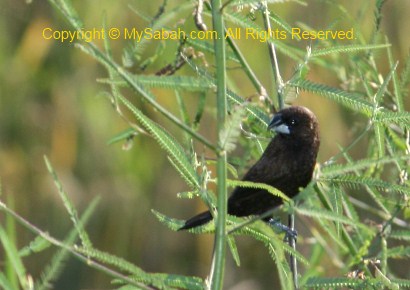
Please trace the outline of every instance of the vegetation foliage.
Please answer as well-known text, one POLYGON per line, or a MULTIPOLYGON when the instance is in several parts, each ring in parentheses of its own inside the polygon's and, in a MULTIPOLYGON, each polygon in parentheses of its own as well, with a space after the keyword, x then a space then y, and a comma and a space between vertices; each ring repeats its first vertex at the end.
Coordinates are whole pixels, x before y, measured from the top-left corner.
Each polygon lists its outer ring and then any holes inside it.
MULTIPOLYGON (((285 205, 279 210, 299 216, 305 221, 315 242, 310 245, 312 255, 308 258, 287 244, 281 233, 256 218, 240 218, 222 215, 227 226, 221 242, 227 244, 238 267, 242 253, 237 249, 236 238, 245 235, 260 241, 266 248, 278 273, 281 289, 293 289, 295 284, 288 258, 289 254, 299 262, 298 287, 302 289, 335 289, 340 288, 363 289, 393 289, 410 288, 410 276, 401 277, 392 266, 396 262, 409 264, 410 243, 410 183, 408 177, 410 165, 410 114, 405 107, 405 99, 409 97, 410 69, 410 58, 398 61, 394 59, 388 39, 378 29, 384 1, 376 1, 374 29, 370 42, 366 42, 360 31, 354 43, 349 45, 334 44, 331 40, 323 40, 319 48, 314 44, 306 50, 274 39, 268 40, 282 56, 297 63, 291 78, 283 81, 283 87, 268 95, 246 61, 234 39, 224 41, 227 57, 208 64, 200 58, 200 53, 216 55, 212 41, 181 40, 176 49, 174 60, 156 74, 145 73, 161 53, 166 41, 162 41, 148 59, 142 56, 150 43, 147 39, 142 43, 130 42, 119 59, 113 57, 110 40, 106 37, 103 50, 90 41, 76 45, 106 68, 108 76, 97 81, 108 88, 106 95, 117 113, 129 125, 129 129, 112 138, 111 142, 131 142, 133 138, 153 137, 190 190, 178 194, 184 198, 201 198, 215 216, 219 216, 216 195, 211 189, 215 183, 227 187, 239 186, 263 188, 284 199, 285 205), (309 92, 327 99, 363 117, 357 134, 350 145, 340 148, 339 153, 317 166, 314 181, 294 200, 290 200, 279 191, 266 185, 239 181, 236 169, 246 167, 246 160, 234 159, 235 148, 239 145, 256 160, 270 136, 266 130, 272 106, 280 107, 279 94, 289 104, 302 92, 309 92), (243 70, 260 96, 257 100, 239 96, 228 84, 225 97, 227 116, 215 134, 217 141, 201 134, 200 127, 206 125, 203 117, 206 112, 220 112, 219 102, 213 107, 209 99, 218 88, 221 67, 236 66, 243 70), (310 65, 316 65, 339 77, 343 89, 309 79, 310 65), (214 162, 205 155, 205 149, 216 157, 228 153, 228 161, 236 162, 234 166, 223 162, 233 177, 222 179, 212 173, 214 162), (165 89, 174 96, 179 110, 179 116, 158 101, 154 89, 165 89), (139 107, 137 99, 142 100, 167 120, 165 129, 139 107), (340 265, 338 274, 328 277, 323 262, 328 255, 340 265), (186 93, 198 96, 197 108, 188 108, 185 101, 186 93), (380 72, 377 63, 380 58, 388 58, 389 68, 387 75, 380 72), (357 160, 351 154, 351 150, 361 145, 367 157, 357 160), (180 134, 171 134, 168 126, 177 125, 180 134), (344 59, 348 53, 350 62, 346 67, 344 59), (363 199, 354 197, 359 190, 363 199)), ((0 202, 0 210, 6 213, 6 223, 0 225, 0 240, 5 253, 5 264, 0 273, 0 289, 46 289, 62 274, 67 256, 73 255, 89 266, 112 277, 114 286, 120 289, 222 289, 223 281, 213 281, 214 273, 224 273, 224 253, 214 253, 221 256, 221 263, 210 266, 209 276, 203 278, 165 273, 150 273, 124 259, 95 248, 86 230, 87 221, 96 209, 97 201, 92 202, 83 214, 78 213, 49 161, 45 159, 47 166, 73 225, 73 229, 60 241, 34 225, 14 211, 12 201, 0 202), (24 258, 42 251, 52 246, 58 249, 40 277, 32 277, 25 271, 24 258), (16 221, 20 223, 37 236, 31 243, 19 250, 14 235, 16 221)), ((264 15, 264 6, 257 1, 227 1, 221 10, 225 25, 264 30, 255 19, 264 15)), ((179 17, 191 17, 192 12, 198 13, 197 1, 190 1, 169 10, 165 0, 157 14, 151 17, 132 9, 154 29, 169 28, 179 17)), ((69 0, 48 0, 75 31, 86 27, 69 0)), ((184 222, 160 213, 163 209, 153 209, 154 215, 170 229, 177 230, 184 222)), ((289 30, 292 25, 272 11, 268 18, 277 27, 289 30)), ((190 231, 195 234, 212 233, 218 230, 211 224, 190 231)), ((202 12, 205 19, 214 17, 206 3, 202 12)), ((348 13, 343 6, 338 6, 342 15, 348 13)), ((278 71, 283 66, 280 62, 278 67, 272 64, 272 69, 278 71)), ((297 242, 306 243, 308 238, 301 236, 297 242)), ((281 5, 281 1, 266 1, 270 4, 281 5)), ((276 74, 276 85, 280 84, 281 76, 276 74)), ((302 1, 294 1, 302 5, 308 5, 302 1)), ((359 20, 354 25, 359 30, 359 20)))

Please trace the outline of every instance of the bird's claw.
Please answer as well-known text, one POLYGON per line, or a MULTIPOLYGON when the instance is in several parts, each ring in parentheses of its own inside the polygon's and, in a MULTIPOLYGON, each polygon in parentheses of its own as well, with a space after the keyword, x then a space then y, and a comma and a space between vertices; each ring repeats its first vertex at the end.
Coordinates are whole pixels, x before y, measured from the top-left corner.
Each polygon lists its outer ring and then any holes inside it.
POLYGON ((296 241, 297 239, 298 233, 296 230, 289 227, 281 223, 279 219, 277 219, 271 218, 268 222, 268 224, 275 228, 280 230, 281 231, 286 233, 285 236, 284 240, 287 242, 291 241, 292 240, 296 241))

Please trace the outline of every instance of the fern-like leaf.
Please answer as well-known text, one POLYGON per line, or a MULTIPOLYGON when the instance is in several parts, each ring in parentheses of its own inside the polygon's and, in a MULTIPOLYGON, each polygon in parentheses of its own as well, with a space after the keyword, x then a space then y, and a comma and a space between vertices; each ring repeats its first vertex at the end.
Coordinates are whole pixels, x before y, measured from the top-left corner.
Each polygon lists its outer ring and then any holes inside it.
POLYGON ((397 258, 402 259, 405 257, 410 257, 410 246, 397 246, 399 247, 395 247, 388 249, 387 254, 388 257, 393 258, 397 258))
POLYGON ((259 183, 248 181, 238 180, 234 180, 228 179, 227 182, 228 186, 235 187, 237 186, 242 187, 250 188, 263 189, 267 191, 273 195, 281 198, 284 202, 288 202, 292 200, 291 199, 279 190, 271 186, 264 183, 259 183))
POLYGON ((312 208, 302 207, 295 207, 296 212, 297 212, 302 215, 312 217, 318 219, 325 219, 336 222, 340 223, 354 226, 366 231, 367 232, 369 231, 368 227, 362 224, 352 220, 342 215, 334 213, 335 212, 323 209, 312 208))
POLYGON ((408 55, 406 59, 404 67, 401 74, 400 83, 400 88, 403 90, 408 89, 407 87, 410 82, 410 55, 408 55))
POLYGON ((138 276, 132 277, 137 281, 155 287, 155 289, 165 289, 163 290, 173 289, 202 290, 206 288, 202 279, 198 277, 190 277, 181 275, 158 273, 147 273, 144 277, 138 276))
MULTIPOLYGON (((66 248, 60 248, 52 257, 50 262, 44 269, 41 275, 41 279, 34 285, 34 289, 39 290, 45 290, 49 289, 52 282, 57 280, 63 272, 63 268, 64 264, 69 257, 69 253, 66 248)), ((80 219, 80 224, 85 225, 92 215, 100 199, 99 198, 95 198, 86 209, 80 219)), ((74 227, 68 234, 64 241, 64 245, 73 245, 75 241, 78 237, 78 232, 74 227)))
POLYGON ((330 87, 322 84, 318 84, 307 80, 297 80, 290 82, 290 85, 298 88, 302 90, 308 91, 325 97, 338 103, 348 108, 361 113, 369 117, 373 114, 373 105, 369 102, 364 99, 363 95, 355 93, 351 93, 335 88, 330 87))
POLYGON ((410 232, 409 230, 405 231, 403 230, 401 231, 392 231, 390 235, 389 234, 389 238, 394 239, 401 240, 410 241, 410 232))
POLYGON ((240 259, 237 247, 233 236, 228 236, 227 239, 228 245, 231 253, 235 262, 238 267, 240 266, 240 259))
MULTIPOLYGON (((282 249, 288 253, 296 257, 298 261, 305 265, 309 265, 309 263, 304 256, 300 253, 296 251, 286 243, 282 241, 279 235, 277 235, 267 223, 261 221, 257 221, 249 226, 243 227, 233 233, 236 235, 241 235, 241 234, 245 235, 250 236, 264 243, 267 247, 274 241, 282 249)), ((239 223, 239 219, 235 217, 230 217, 228 221, 235 221, 235 223, 239 223)))
POLYGON ((36 238, 25 247, 20 250, 19 252, 19 256, 22 257, 26 257, 34 253, 38 253, 50 247, 51 245, 52 244, 41 236, 37 236, 36 238))
POLYGON ((99 250, 95 248, 89 248, 77 247, 76 250, 81 253, 88 257, 96 260, 104 264, 112 266, 124 272, 134 275, 138 275, 143 276, 147 274, 139 267, 131 263, 124 259, 103 251, 99 250))
POLYGON ((327 55, 332 54, 345 53, 349 53, 357 51, 366 51, 370 50, 377 49, 385 48, 390 46, 390 44, 381 44, 377 45, 350 45, 338 46, 334 46, 327 48, 313 50, 311 54, 311 57, 315 57, 327 55))
POLYGON ((200 187, 198 174, 193 167, 189 159, 182 148, 174 138, 160 126, 147 117, 138 109, 122 96, 118 95, 119 100, 131 111, 140 123, 145 130, 151 134, 151 135, 168 154, 174 166, 190 186, 194 188, 199 189, 200 187))
POLYGON ((227 152, 231 152, 235 149, 237 140, 240 135, 240 125, 244 114, 244 110, 243 106, 236 106, 231 112, 230 116, 226 120, 223 130, 221 130, 219 139, 221 143, 220 147, 227 152))
MULTIPOLYGON (((19 281, 21 288, 25 289, 29 288, 27 279, 26 274, 26 270, 24 266, 23 262, 19 254, 14 240, 6 231, 4 227, 0 223, 0 244, 1 244, 5 254, 4 258, 7 258, 7 262, 14 271, 15 277, 19 281)), ((19 288, 17 280, 13 288, 19 288)))
MULTIPOLYGON (((212 89, 213 85, 207 82, 200 77, 196 77, 175 75, 164 76, 146 75, 135 75, 134 77, 135 81, 148 88, 157 88, 170 89, 174 90, 176 89, 180 90, 193 91, 207 91, 212 89)), ((112 79, 99 79, 98 81, 102 83, 106 83, 124 87, 124 86, 128 87, 130 85, 122 79, 110 80, 112 79)))
POLYGON ((375 98, 374 96, 376 104, 379 104, 381 101, 387 89, 387 87, 393 75, 396 70, 398 63, 396 63, 391 69, 389 73, 386 77, 383 82, 380 86, 376 93, 375 98))
POLYGON ((382 110, 381 111, 377 111, 374 117, 375 122, 379 122, 383 123, 387 125, 393 123, 395 123, 401 127, 409 129, 410 127, 410 113, 408 112, 393 112, 382 110))
POLYGON ((410 156, 405 155, 403 156, 396 156, 390 157, 390 156, 382 158, 371 158, 367 159, 355 160, 354 162, 350 162, 346 164, 333 164, 325 165, 321 168, 320 177, 329 177, 342 175, 356 171, 358 171, 370 168, 374 166, 379 166, 390 163, 408 160, 410 160, 410 156))
MULTIPOLYGON (((397 70, 394 70, 393 74, 392 75, 392 80, 394 92, 395 102, 397 109, 398 112, 402 112, 404 111, 404 107, 403 100, 402 92, 399 81, 398 76, 397 70)), ((388 54, 388 58, 390 67, 393 67, 394 65, 393 55, 391 47, 390 46, 387 50, 388 54)), ((396 66, 397 68, 397 63, 396 66)))
MULTIPOLYGON (((238 105, 244 107, 247 115, 261 123, 263 126, 267 127, 269 123, 269 117, 258 107, 246 101, 241 97, 235 93, 231 90, 227 89, 227 99, 231 105, 238 105)), ((198 66, 189 59, 185 57, 185 60, 195 73, 196 73, 200 76, 205 78, 210 85, 215 86, 216 84, 216 79, 212 76, 204 69, 202 67, 198 66)))
POLYGON ((158 220, 172 230, 176 231, 180 229, 185 223, 185 221, 172 218, 166 216, 153 209, 150 211, 156 216, 158 220))
POLYGON ((325 278, 317 277, 313 277, 308 279, 306 283, 302 286, 311 289, 332 289, 347 288, 345 287, 356 289, 365 289, 366 285, 370 285, 374 286, 378 285, 382 287, 381 282, 375 279, 369 280, 363 280, 351 278, 343 277, 325 278))
POLYGON ((305 55, 305 51, 294 47, 287 44, 282 41, 278 41, 272 38, 269 38, 269 34, 267 32, 254 22, 250 21, 247 17, 242 14, 238 13, 230 13, 224 15, 226 20, 238 25, 252 32, 252 34, 256 41, 261 41, 265 42, 267 41, 271 41, 275 43, 275 47, 281 52, 291 58, 300 62, 303 60, 303 56, 305 55))
POLYGON ((376 188, 388 192, 394 191, 408 195, 410 195, 410 187, 394 184, 377 179, 356 176, 350 175, 346 175, 342 176, 329 178, 322 177, 318 180, 321 182, 326 182, 339 184, 349 186, 355 188, 362 185, 365 186, 375 187, 376 188))
POLYGON ((46 156, 44 156, 45 162, 48 170, 52 176, 54 180, 55 185, 67 211, 68 212, 73 223, 78 232, 80 238, 84 247, 91 248, 92 246, 91 240, 90 240, 88 235, 84 229, 82 223, 79 221, 78 214, 75 208, 64 189, 56 173, 51 164, 46 156))

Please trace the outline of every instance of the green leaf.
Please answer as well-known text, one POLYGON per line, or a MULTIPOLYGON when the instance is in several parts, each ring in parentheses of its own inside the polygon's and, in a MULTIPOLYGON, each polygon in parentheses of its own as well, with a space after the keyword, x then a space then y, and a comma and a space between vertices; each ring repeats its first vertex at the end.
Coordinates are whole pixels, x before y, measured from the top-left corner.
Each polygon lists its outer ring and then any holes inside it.
MULTIPOLYGON (((174 289, 203 290, 206 288, 202 279, 198 277, 187 276, 171 274, 157 273, 146 273, 143 277, 139 276, 131 276, 134 280, 138 281, 155 288, 151 288, 145 287, 140 289, 159 289, 170 290, 174 289)), ((114 284, 123 284, 123 282, 119 280, 114 280, 114 284)), ((136 289, 135 287, 130 289, 136 289)))
POLYGON ((397 247, 389 248, 387 251, 387 256, 390 258, 404 259, 406 257, 410 257, 410 246, 399 246, 397 247))
POLYGON ((277 14, 271 11, 270 11, 269 15, 269 19, 276 24, 281 27, 288 33, 292 33, 292 28, 293 26, 288 23, 282 18, 277 14))
POLYGON ((378 106, 382 100, 382 98, 384 95, 387 89, 387 87, 392 77, 396 70, 398 63, 396 63, 391 69, 389 73, 386 77, 381 85, 377 91, 375 97, 374 96, 375 102, 378 106))
POLYGON ((17 248, 13 242, 7 234, 2 225, 0 225, 0 241, 3 247, 5 255, 7 259, 6 261, 11 265, 14 272, 17 276, 19 280, 20 284, 23 289, 27 289, 28 287, 27 283, 28 283, 26 275, 26 270, 20 257, 17 248))
MULTIPOLYGON (((182 119, 186 125, 190 125, 191 123, 187 108, 184 100, 178 90, 175 90, 175 94, 179 109, 180 113, 182 119)), ((188 136, 189 138, 189 135, 188 136)))
POLYGON ((244 114, 244 110, 243 106, 236 106, 231 111, 231 115, 226 118, 226 122, 223 129, 220 133, 219 139, 221 143, 220 147, 227 152, 233 151, 236 147, 236 143, 241 133, 240 126, 244 114))
MULTIPOLYGON (((210 84, 200 77, 196 77, 176 75, 164 75, 160 76, 150 75, 134 75, 134 80, 140 84, 148 88, 158 88, 174 90, 184 90, 192 92, 198 91, 202 92, 207 91, 213 88, 213 84, 210 84)), ((98 81, 101 83, 113 84, 122 87, 129 87, 129 83, 121 78, 117 78, 113 80, 109 79, 99 79, 98 81)))
POLYGON ((228 245, 235 262, 238 267, 240 266, 240 259, 237 247, 233 236, 228 236, 227 239, 228 245))
POLYGON ((354 162, 350 162, 346 164, 331 164, 322 166, 320 174, 321 177, 329 177, 341 175, 349 173, 356 171, 370 168, 374 166, 379 166, 390 163, 401 161, 410 160, 410 156, 406 155, 402 156, 395 156, 391 157, 391 156, 380 158, 371 158, 367 159, 355 160, 354 162))
MULTIPOLYGON (((63 272, 63 267, 69 257, 69 252, 66 248, 62 247, 53 255, 49 263, 44 268, 41 274, 41 279, 34 284, 34 289, 39 290, 47 290, 52 282, 56 281, 63 272)), ((83 225, 87 224, 95 209, 100 199, 99 197, 93 199, 84 212, 80 219, 80 223, 83 225)), ((78 236, 78 232, 75 227, 67 234, 64 240, 64 245, 73 245, 78 236)))
POLYGON ((382 158, 383 157, 385 156, 385 142, 384 135, 385 137, 384 131, 384 127, 379 123, 375 123, 374 126, 375 138, 377 146, 378 152, 378 157, 382 158))
POLYGON ((408 112, 393 112, 381 110, 380 111, 376 111, 376 113, 374 117, 374 121, 383 123, 387 125, 392 124, 390 123, 395 123, 400 126, 409 129, 410 127, 410 113, 408 112))
POLYGON ((227 13, 223 15, 225 16, 226 21, 231 22, 242 27, 248 31, 248 39, 254 38, 255 41, 266 42, 266 41, 273 42, 278 51, 282 52, 285 55, 291 58, 300 62, 303 58, 305 54, 305 51, 297 48, 293 46, 287 44, 281 40, 277 40, 273 38, 271 38, 267 32, 254 22, 250 21, 247 17, 240 13, 227 13))
POLYGON ((363 95, 355 93, 351 93, 335 88, 330 87, 322 84, 318 84, 307 80, 297 80, 290 83, 290 85, 301 89, 307 91, 320 95, 336 102, 348 108, 361 113, 369 117, 373 114, 373 105, 364 99, 363 95))
MULTIPOLYGON (((333 208, 333 212, 334 212, 338 215, 343 215, 342 198, 342 192, 340 188, 338 187, 332 187, 330 196, 330 200, 333 208)), ((341 226, 339 222, 335 222, 336 226, 337 235, 340 236, 340 234, 341 226)))
POLYGON ((377 188, 386 192, 394 191, 405 194, 410 195, 410 187, 394 184, 377 179, 348 175, 342 176, 330 178, 323 177, 319 178, 319 182, 327 182, 336 183, 356 188, 356 187, 361 185, 364 186, 368 186, 377 188))
MULTIPOLYGON (((248 117, 252 117, 265 127, 267 127, 269 123, 269 116, 263 112, 260 108, 253 104, 249 103, 244 99, 235 93, 231 90, 227 89, 227 99, 231 105, 235 105, 244 106, 245 110, 248 117)), ((195 72, 200 76, 206 78, 207 82, 215 86, 217 80, 212 76, 205 70, 197 65, 187 58, 184 59, 194 72, 195 72)))
POLYGON ((16 288, 11 285, 10 280, 9 282, 6 276, 3 272, 0 272, 0 288, 6 290, 15 290, 16 288))
POLYGON ((153 209, 151 211, 157 218, 160 222, 164 224, 169 228, 174 231, 178 231, 185 223, 185 221, 172 218, 166 216, 153 209))
MULTIPOLYGON (((278 258, 283 258, 284 256, 283 250, 284 251, 296 257, 297 260, 305 265, 309 265, 309 263, 303 255, 297 251, 296 251, 281 239, 281 235, 279 235, 273 231, 272 227, 265 222, 258 220, 251 224, 240 228, 232 233, 236 235, 242 234, 245 235, 250 236, 264 243, 268 249, 273 259, 278 258), (271 252, 275 248, 279 248, 278 252, 271 252)), ((237 228, 237 225, 242 223, 240 222, 244 220, 236 217, 229 216, 229 221, 234 223, 233 228, 237 228)))
POLYGON ((138 133, 135 129, 131 128, 129 128, 119 133, 113 137, 108 141, 107 142, 108 145, 112 145, 112 144, 124 141, 129 141, 127 140, 131 139, 137 135, 138 133))
POLYGON ((405 289, 410 288, 410 280, 393 278, 392 277, 391 281, 396 284, 405 289))
POLYGON ((227 182, 228 186, 235 187, 237 186, 242 187, 250 188, 263 189, 267 191, 273 195, 279 197, 285 202, 291 201, 291 199, 283 193, 277 189, 271 186, 264 183, 259 183, 248 181, 238 180, 234 180, 228 179, 227 182))
POLYGON ((171 162, 181 175, 188 184, 192 187, 198 189, 200 188, 199 177, 195 169, 186 155, 183 149, 179 144, 168 132, 146 116, 126 99, 123 96, 119 95, 118 98, 134 115, 144 129, 151 134, 151 135, 158 143, 161 147, 163 149, 167 152, 171 162))
POLYGON ((410 241, 410 230, 401 230, 399 231, 392 231, 390 235, 388 237, 392 239, 402 240, 409 241, 410 241))
POLYGON ((312 51, 311 56, 312 57, 324 56, 325 55, 343 53, 349 53, 357 51, 362 51, 362 50, 366 51, 370 50, 384 48, 392 46, 389 44, 369 45, 358 45, 354 44, 354 45, 333 46, 328 48, 318 49, 312 51))
POLYGON ((307 282, 302 286, 311 289, 328 289, 351 288, 363 288, 369 281, 367 280, 363 281, 363 280, 351 278, 343 277, 326 278, 320 277, 312 277, 307 280, 307 282))
POLYGON ((405 90, 407 88, 407 92, 408 94, 408 89, 407 87, 409 83, 410 83, 410 55, 408 55, 405 62, 404 67, 401 74, 400 85, 401 90, 405 90))
POLYGON ((19 252, 20 257, 25 257, 30 255, 33 253, 37 253, 42 251, 50 247, 51 246, 50 242, 46 240, 42 237, 41 236, 37 236, 33 241, 31 241, 29 245, 21 249, 19 252))
POLYGON ((65 191, 56 173, 51 164, 46 156, 43 156, 48 170, 52 176, 54 180, 55 185, 66 209, 69 214, 72 221, 79 235, 82 242, 83 246, 87 248, 91 248, 92 246, 91 240, 89 239, 88 235, 84 229, 78 218, 77 212, 68 195, 65 191))
POLYGON ((369 231, 368 227, 362 224, 348 218, 342 215, 337 214, 332 211, 326 210, 322 208, 315 208, 299 207, 295 207, 296 212, 302 215, 312 217, 318 219, 324 219, 349 225, 351 225, 359 228, 363 230, 369 231))
MULTIPOLYGON (((393 72, 392 77, 393 87, 394 89, 395 103, 397 107, 397 111, 399 112, 403 112, 404 111, 404 107, 402 93, 398 77, 397 70, 395 69, 393 72)), ((388 58, 390 67, 394 67, 394 62, 391 48, 390 46, 387 50, 388 54, 388 58)), ((396 63, 396 68, 397 68, 398 63, 396 63)), ((386 41, 387 43, 387 38, 386 41)))

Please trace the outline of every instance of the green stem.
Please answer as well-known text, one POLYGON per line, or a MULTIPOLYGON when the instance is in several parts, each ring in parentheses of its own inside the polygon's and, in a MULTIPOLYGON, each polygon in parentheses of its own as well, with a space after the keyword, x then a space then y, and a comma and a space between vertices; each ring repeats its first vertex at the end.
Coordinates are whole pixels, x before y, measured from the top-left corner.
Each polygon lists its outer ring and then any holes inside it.
POLYGON ((18 222, 36 235, 40 236, 51 244, 57 247, 70 253, 85 264, 92 268, 97 269, 106 274, 116 279, 118 279, 141 289, 155 289, 138 282, 127 276, 119 272, 113 270, 93 260, 89 257, 79 251, 76 247, 65 244, 65 243, 54 238, 31 223, 6 206, 5 204, 0 201, 0 211, 3 211, 14 218, 18 222))
POLYGON ((191 127, 187 126, 184 122, 179 119, 158 103, 153 97, 148 94, 146 90, 141 87, 133 78, 130 74, 100 51, 93 43, 89 42, 88 44, 95 54, 98 56, 97 59, 102 59, 107 66, 115 70, 117 74, 125 80, 130 86, 130 87, 143 96, 145 100, 166 117, 176 125, 182 129, 194 138, 212 150, 216 152, 216 147, 209 141, 203 136, 194 131, 191 127))
MULTIPOLYGON (((359 250, 357 248, 348 232, 344 226, 342 226, 342 230, 341 235, 344 242, 348 248, 352 257, 356 257, 358 253, 359 250)), ((316 192, 317 192, 319 199, 323 205, 327 210, 332 210, 332 207, 329 201, 326 196, 322 191, 316 183, 314 186, 316 192)), ((367 275, 371 276, 371 273, 368 267, 363 268, 365 269, 367 275)))
MULTIPOLYGON (((262 84, 258 79, 256 75, 246 60, 244 56, 235 42, 229 35, 230 34, 226 34, 226 37, 227 43, 230 47, 238 59, 244 70, 247 75, 256 89, 257 89, 259 94, 263 96, 267 96, 267 94, 266 90, 262 84)), ((220 10, 223 11, 223 10, 232 0, 225 2, 220 10)), ((207 7, 210 11, 211 10, 211 6, 207 1, 206 3, 207 7)), ((227 30, 225 26, 224 28, 224 32, 228 31, 227 30)))
MULTIPOLYGON (((274 88, 276 85, 276 90, 279 110, 283 109, 285 104, 284 99, 284 83, 282 77, 281 77, 274 43, 271 38, 268 43, 269 54, 273 73, 274 77, 274 88)), ((289 260, 293 283, 295 289, 298 289, 298 276, 297 261, 295 256, 290 255, 289 260)), ((262 7, 262 11, 264 22, 265 29, 270 33, 272 29, 269 18, 269 13, 267 1, 261 2, 262 7)), ((288 222, 290 229, 294 230, 295 226, 295 218, 294 213, 290 213, 288 217, 288 222)), ((289 244, 295 252, 296 250, 296 239, 293 237, 289 237, 289 244)))
POLYGON ((253 71, 244 57, 242 53, 239 49, 239 48, 231 37, 227 37, 227 42, 237 57, 247 75, 256 89, 258 90, 259 94, 263 96, 267 96, 267 94, 266 90, 253 71))
MULTIPOLYGON (((284 83, 280 74, 278 61, 276 53, 275 46, 271 37, 268 42, 268 46, 271 65, 274 77, 273 79, 274 83, 274 87, 276 87, 279 110, 284 108, 284 99, 283 97, 284 83)), ((265 29, 269 32, 272 31, 270 22, 269 17, 269 12, 267 4, 268 2, 264 1, 260 3, 263 5, 262 11, 264 22, 265 29)))
MULTIPOLYGON (((132 89, 141 94, 144 99, 167 118, 194 138, 215 152, 217 151, 217 148, 209 141, 203 136, 194 131, 191 127, 187 126, 184 122, 179 119, 158 103, 133 77, 130 73, 125 70, 115 62, 111 59, 109 55, 105 54, 92 42, 85 42, 91 50, 92 54, 97 60, 108 68, 114 70, 132 89)), ((67 10, 60 6, 53 0, 49 0, 52 4, 56 6, 59 10, 66 18, 72 26, 72 27, 78 31, 81 31, 82 28, 72 12, 67 10)))
POLYGON ((220 134, 224 128, 226 113, 226 74, 224 31, 224 27, 221 8, 221 0, 211 0, 212 12, 212 16, 213 28, 218 36, 214 43, 216 68, 216 72, 217 98, 216 102, 217 106, 217 126, 218 140, 217 163, 217 195, 218 193, 215 238, 213 260, 211 272, 211 289, 216 290, 223 289, 224 272, 225 264, 226 243, 227 239, 226 230, 227 202, 227 189, 226 180, 227 176, 226 161, 226 151, 221 146, 220 134))

